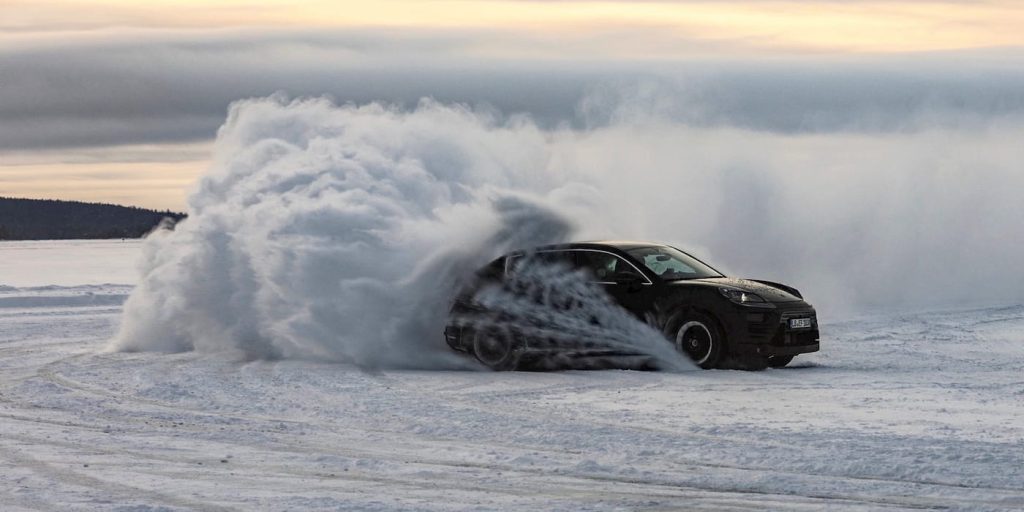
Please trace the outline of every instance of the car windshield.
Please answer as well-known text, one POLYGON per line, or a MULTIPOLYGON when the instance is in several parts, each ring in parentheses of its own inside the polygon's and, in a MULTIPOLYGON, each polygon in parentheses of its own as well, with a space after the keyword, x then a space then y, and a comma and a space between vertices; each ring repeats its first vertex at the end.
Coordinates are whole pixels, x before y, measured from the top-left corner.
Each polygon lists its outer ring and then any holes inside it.
POLYGON ((713 277, 722 277, 722 274, 683 252, 668 246, 648 246, 629 249, 626 252, 664 280, 672 280, 695 279, 713 277))

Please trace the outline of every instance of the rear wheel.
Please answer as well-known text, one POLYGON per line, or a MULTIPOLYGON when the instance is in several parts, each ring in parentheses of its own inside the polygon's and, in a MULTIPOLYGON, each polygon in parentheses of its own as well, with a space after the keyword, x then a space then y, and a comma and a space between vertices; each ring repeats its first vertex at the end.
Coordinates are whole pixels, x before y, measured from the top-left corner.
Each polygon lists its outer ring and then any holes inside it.
POLYGON ((491 328, 474 332, 472 346, 474 355, 481 363, 495 371, 506 371, 515 369, 518 364, 519 354, 518 345, 512 335, 504 330, 491 328))
POLYGON ((675 334, 675 347, 682 353, 686 355, 696 364, 705 370, 716 367, 721 359, 723 354, 724 339, 714 321, 706 315, 698 313, 693 313, 684 318, 675 334))
POLYGON ((789 355, 787 356, 769 356, 767 361, 769 366, 773 368, 780 368, 784 367, 790 363, 795 356, 789 355))

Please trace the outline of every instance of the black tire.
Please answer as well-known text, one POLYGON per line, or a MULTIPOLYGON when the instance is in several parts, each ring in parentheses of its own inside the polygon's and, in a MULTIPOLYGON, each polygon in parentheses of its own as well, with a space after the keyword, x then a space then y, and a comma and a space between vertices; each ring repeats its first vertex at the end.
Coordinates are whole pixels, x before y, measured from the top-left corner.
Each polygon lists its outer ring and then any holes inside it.
POLYGON ((769 366, 773 368, 781 368, 786 366, 793 360, 794 356, 792 354, 787 356, 769 356, 767 361, 769 366))
POLYGON ((503 329, 489 328, 474 332, 471 345, 473 354, 480 363, 495 371, 509 371, 517 368, 520 357, 519 345, 512 334, 503 329))
POLYGON ((673 342, 677 350, 691 359, 695 364, 704 369, 717 368, 725 352, 724 348, 725 340, 716 322, 710 317, 704 314, 693 312, 685 315, 674 330, 673 342))

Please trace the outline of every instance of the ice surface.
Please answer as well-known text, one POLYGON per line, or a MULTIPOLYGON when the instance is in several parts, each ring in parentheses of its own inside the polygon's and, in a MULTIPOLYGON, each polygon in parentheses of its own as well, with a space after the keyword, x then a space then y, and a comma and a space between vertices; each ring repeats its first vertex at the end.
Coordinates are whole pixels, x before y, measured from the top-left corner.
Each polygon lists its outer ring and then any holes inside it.
POLYGON ((0 288, 0 491, 4 510, 720 510, 899 510, 903 509, 1024 510, 1024 305, 824 319, 822 353, 798 357, 790 368, 760 372, 700 371, 679 374, 623 371, 511 373, 448 371, 361 371, 350 365, 292 361, 237 362, 195 354, 107 353, 100 351, 114 333, 129 286, 60 286, 0 288))
POLYGON ((95 284, 135 284, 138 278, 136 266, 141 251, 141 240, 110 240, 11 241, 0 241, 0 289, 5 286, 21 287, 90 285, 95 284))

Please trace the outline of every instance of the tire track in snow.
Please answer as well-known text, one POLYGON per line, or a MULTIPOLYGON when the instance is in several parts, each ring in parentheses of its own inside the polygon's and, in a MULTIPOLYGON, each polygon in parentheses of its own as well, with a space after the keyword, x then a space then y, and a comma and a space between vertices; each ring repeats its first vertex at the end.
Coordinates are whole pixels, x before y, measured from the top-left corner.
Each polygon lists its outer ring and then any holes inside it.
MULTIPOLYGON (((420 374, 401 372, 374 375, 371 380, 345 367, 337 379, 322 371, 310 374, 293 367, 220 365, 206 368, 195 359, 156 355, 66 354, 70 343, 81 343, 84 350, 101 339, 79 341, 38 344, 37 359, 14 372, 1 372, 0 401, 13 407, 2 422, 24 422, 28 430, 37 421, 47 433, 66 428, 83 439, 102 433, 98 425, 65 420, 93 414, 116 427, 110 444, 120 439, 136 445, 120 450, 109 444, 87 448, 143 464, 142 472, 171 480, 183 478, 173 465, 189 459, 162 454, 152 448, 175 439, 194 439, 189 456, 217 450, 245 450, 268 461, 248 466, 229 482, 258 485, 287 477, 295 489, 336 495, 346 488, 343 479, 373 487, 367 496, 387 491, 421 496, 440 488, 462 493, 459 504, 483 496, 502 495, 549 504, 561 499, 581 503, 636 503, 644 496, 656 496, 660 503, 649 506, 700 508, 917 508, 1008 509, 1024 507, 1024 489, 893 479, 787 471, 750 464, 710 463, 681 456, 680 450, 656 457, 659 474, 630 474, 617 467, 592 469, 572 465, 588 450, 543 446, 545 436, 536 442, 497 442, 469 431, 421 430, 417 425, 439 420, 443 424, 461 409, 469 419, 519 426, 513 432, 574 426, 579 436, 616 431, 637 446, 659 438, 686 436, 691 443, 747 446, 754 452, 787 447, 777 439, 755 439, 735 435, 684 431, 583 413, 551 404, 540 409, 529 406, 549 394, 568 395, 628 389, 636 395, 661 386, 663 374, 641 374, 646 383, 606 377, 607 373, 537 375, 551 382, 537 385, 521 378, 512 391, 499 389, 501 375, 483 374, 468 387, 459 382, 467 373, 420 374), (390 391, 373 390, 371 407, 357 412, 356 418, 320 416, 317 410, 278 408, 279 412, 263 414, 244 401, 274 393, 279 381, 288 388, 282 399, 314 400, 367 391, 376 386, 392 386, 390 391), (34 379, 98 401, 83 412, 68 408, 33 409, 34 399, 12 393, 10 376, 33 370, 17 382, 34 379), (194 377, 212 379, 218 394, 185 397, 182 402, 143 396, 130 383, 174 386, 194 377), (338 465, 327 461, 323 470, 308 463, 325 454, 353 460, 367 460, 387 466, 331 475, 338 465), (372 428, 369 411, 376 409, 414 416, 392 428, 372 428), (687 476, 704 472, 760 487, 735 489, 712 481, 687 481, 687 476), (785 473, 804 479, 795 494, 765 476, 785 473), (881 496, 863 490, 892 484, 907 497, 881 496), (533 451, 550 456, 533 467, 515 459, 533 451), (169 380, 145 380, 146 375, 181 375, 169 380), (167 422, 172 413, 185 424, 172 427, 167 422), (323 484, 306 483, 306 479, 323 478, 323 484), (568 386, 564 383, 578 378, 584 382, 568 386), (507 459, 490 457, 488 449, 507 459), (123 388, 113 377, 130 384, 123 388), (267 434, 255 441, 253 434, 267 434)), ((21 435, 22 444, 82 449, 77 443, 21 435)), ((0 361, 12 361, 34 353, 24 344, 8 353, 0 345, 0 361)), ((712 387, 732 393, 758 384, 715 381, 712 387)), ((1020 381, 1003 379, 984 389, 1002 389, 1020 381)), ((793 382, 785 390, 814 390, 815 386, 793 382)), ((876 391, 891 393, 895 381, 886 380, 876 391)), ((902 385, 911 389, 924 384, 908 378, 902 385)), ((858 432, 853 430, 838 435, 839 442, 858 432)), ((160 499, 139 493, 137 501, 160 499)), ((857 366, 843 360, 840 370, 857 366)), ((206 496, 223 496, 207 490, 206 496)))
MULTIPOLYGON (((780 469, 776 467, 762 467, 708 462, 675 457, 671 462, 686 467, 733 470, 755 474, 750 480, 758 479, 756 475, 769 475, 784 474, 818 480, 850 480, 871 483, 922 486, 938 488, 955 488, 979 491, 993 491, 1009 493, 1010 497, 1018 496, 1024 489, 989 486, 972 486, 946 482, 839 474, 824 475, 816 473, 780 469)), ((706 439, 711 441, 779 448, 790 448, 791 444, 778 441, 692 432, 683 432, 639 425, 605 421, 588 418, 589 425, 617 429, 647 432, 675 437, 679 436, 706 439)), ((913 499, 889 497, 885 499, 868 496, 802 493, 806 498, 837 499, 876 504, 889 504, 914 508, 946 508, 949 499, 937 499, 921 498, 913 499)), ((488 401, 484 407, 477 401, 465 398, 473 390, 448 385, 445 389, 457 389, 461 391, 454 400, 461 405, 486 414, 500 413, 519 420, 536 420, 535 414, 527 413, 527 409, 518 405, 510 407, 504 406, 497 401, 488 401)), ((556 384, 509 392, 499 391, 489 391, 482 395, 472 395, 490 399, 517 396, 523 397, 554 390, 561 394, 566 393, 607 389, 621 389, 622 383, 617 381, 604 385, 582 385, 558 388, 556 384)), ((392 385, 420 395, 425 400, 439 400, 434 393, 425 392, 422 387, 411 386, 398 379, 389 379, 392 385)), ((578 423, 579 415, 570 415, 548 408, 543 411, 545 417, 558 417, 565 425, 578 423)), ((965 500, 961 505, 997 506, 1000 502, 972 500, 965 500)), ((661 382, 639 385, 640 390, 657 388, 661 382)), ((746 492, 745 490, 727 489, 728 492, 746 492)), ((443 405, 449 405, 453 400, 443 400, 443 405)), ((737 384, 747 388, 750 384, 737 384)), ((444 398, 453 398, 451 393, 444 398)), ((593 474, 585 478, 595 478, 593 474)))
MULTIPOLYGON (((261 447, 275 452, 287 454, 305 453, 310 455, 328 453, 400 463, 410 463, 443 467, 479 469, 488 472, 500 472, 535 477, 542 480, 555 478, 572 481, 581 480, 601 483, 643 487, 648 489, 629 492, 617 488, 615 492, 603 492, 599 494, 605 498, 629 496, 675 496, 670 493, 665 495, 665 488, 675 492, 706 493, 747 496, 783 496, 791 499, 794 495, 740 489, 706 488, 676 483, 647 481, 635 478, 577 473, 567 473, 558 469, 532 469, 507 464, 475 463, 459 460, 402 456, 390 451, 363 449, 353 449, 344 444, 332 443, 328 445, 291 439, 286 447, 261 447)), ((116 393, 65 378, 51 368, 40 370, 39 375, 52 382, 72 389, 114 399, 119 402, 126 401, 179 411, 187 410, 200 416, 222 419, 226 418, 248 421, 258 420, 273 423, 288 423, 300 426, 330 427, 328 424, 318 424, 307 421, 295 421, 272 417, 227 415, 220 413, 214 414, 200 409, 184 408, 134 396, 116 393)), ((466 445, 465 441, 437 438, 424 439, 435 444, 440 441, 460 446, 466 445)), ((553 451, 545 448, 507 445, 503 447, 531 451, 553 451)), ((565 489, 550 493, 552 497, 565 495, 565 489)), ((487 448, 503 448, 487 441, 483 446, 487 448)), ((835 496, 808 497, 814 499, 839 499, 835 496)), ((377 431, 389 434, 405 435, 407 433, 391 431, 377 431)), ((461 487, 465 490, 478 490, 478 487, 461 487)), ((585 491, 593 496, 596 491, 591 488, 585 491)), ((361 429, 343 429, 348 431, 365 432, 361 429)), ((398 481, 386 480, 394 485, 398 481)), ((418 439, 423 440, 423 436, 417 435, 418 439)), ((529 494, 537 494, 536 489, 529 494)), ((900 506, 909 506, 905 502, 900 506)), ((205 429, 194 429, 199 432, 205 429)))
MULTIPOLYGON (((784 474, 818 480, 851 480, 889 484, 909 484, 934 487, 956 487, 966 489, 1011 492, 1020 492, 1020 489, 967 486, 940 482, 903 479, 890 479, 851 475, 827 475, 770 468, 704 462, 692 459, 681 460, 677 458, 672 462, 683 468, 704 468, 734 470, 756 474, 784 474)), ((330 432, 339 430, 332 424, 290 420, 281 418, 247 415, 214 414, 202 409, 188 408, 130 395, 122 395, 67 379, 51 370, 41 370, 39 375, 59 385, 89 393, 179 411, 185 410, 201 416, 247 421, 257 420, 270 423, 287 423, 299 426, 314 426, 330 432)), ((369 450, 346 450, 346 455, 402 462, 475 468, 509 472, 532 473, 516 466, 486 464, 467 464, 446 460, 408 459, 401 457, 385 456, 384 452, 369 450)), ((842 499, 847 501, 924 508, 940 506, 944 502, 920 498, 916 501, 905 499, 883 499, 854 495, 804 494, 807 498, 830 499, 842 499)), ((458 404, 489 415, 498 413, 521 420, 534 420, 533 414, 524 414, 524 409, 503 407, 493 400, 484 407, 477 402, 466 398, 464 391, 454 400, 442 400, 444 405, 458 404)), ((785 443, 728 436, 688 432, 686 436, 707 439, 713 441, 778 447, 787 447, 785 443)), ((680 432, 629 424, 590 420, 591 425, 619 429, 643 431, 662 435, 679 436, 680 432)), ((422 399, 439 400, 435 393, 425 393, 423 388, 410 386, 403 381, 380 373, 376 379, 418 395, 422 399)), ((629 478, 588 474, 573 474, 572 477, 633 484, 658 485, 679 485, 642 482, 629 478)), ((549 385, 510 393, 489 391, 485 397, 527 396, 551 390, 549 385)), ((557 388, 561 392, 621 388, 621 381, 604 385, 579 385, 572 388, 557 388)), ((766 494, 779 494, 740 488, 712 488, 687 487, 693 490, 717 490, 723 492, 766 494)), ((486 447, 553 451, 549 448, 531 447, 525 445, 498 445, 488 442, 486 447)), ((576 422, 578 417, 544 411, 550 416, 556 416, 564 423, 576 422)), ((466 442, 435 437, 427 440, 435 442, 447 442, 462 445, 466 442)), ((961 504, 987 505, 991 507, 991 502, 968 501, 961 504)), ((394 434, 408 434, 398 431, 372 430, 377 433, 394 434)), ((563 453, 578 455, 580 451, 568 450, 556 450, 563 453)), ((364 432, 372 431, 367 429, 351 428, 344 430, 364 432)), ((659 383, 646 384, 640 388, 655 388, 659 383)), ((187 360, 174 365, 188 365, 187 360)), ((312 449, 307 449, 306 453, 317 453, 312 449)), ((550 471, 544 470, 541 474, 550 475, 550 471)))
POLYGON ((180 507, 207 510, 218 512, 230 512, 238 509, 220 506, 205 502, 186 499, 181 497, 93 477, 78 471, 74 471, 51 463, 44 462, 25 453, 7 446, 0 445, 0 451, 5 459, 14 463, 19 467, 28 469, 37 474, 61 482, 101 491, 112 496, 120 496, 126 504, 140 497, 180 507))

